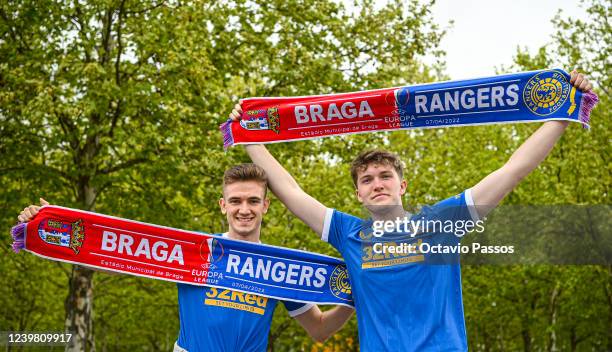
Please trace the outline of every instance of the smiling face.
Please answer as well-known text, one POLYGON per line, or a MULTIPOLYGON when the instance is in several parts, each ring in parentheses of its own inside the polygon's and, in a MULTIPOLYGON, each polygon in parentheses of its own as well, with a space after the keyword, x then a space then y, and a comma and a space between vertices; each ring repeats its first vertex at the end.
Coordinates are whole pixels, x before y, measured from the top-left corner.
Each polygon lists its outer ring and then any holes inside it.
POLYGON ((238 181, 224 186, 223 197, 219 201, 222 213, 226 215, 230 229, 230 233, 246 240, 251 239, 259 239, 261 224, 263 216, 267 211, 269 206, 269 200, 265 198, 266 192, 266 185, 260 182, 252 180, 246 181, 238 181))
POLYGON ((401 206, 402 202, 401 197, 405 194, 407 185, 406 180, 401 180, 394 167, 388 164, 377 163, 373 163, 366 166, 365 170, 357 172, 356 194, 360 202, 372 213, 384 212, 387 208, 401 206))
POLYGON ((351 176, 355 185, 357 198, 368 210, 374 218, 383 218, 396 216, 402 216, 405 214, 402 203, 402 196, 406 193, 407 183, 403 179, 403 167, 400 159, 396 154, 383 150, 366 150, 359 154, 351 164, 351 176))

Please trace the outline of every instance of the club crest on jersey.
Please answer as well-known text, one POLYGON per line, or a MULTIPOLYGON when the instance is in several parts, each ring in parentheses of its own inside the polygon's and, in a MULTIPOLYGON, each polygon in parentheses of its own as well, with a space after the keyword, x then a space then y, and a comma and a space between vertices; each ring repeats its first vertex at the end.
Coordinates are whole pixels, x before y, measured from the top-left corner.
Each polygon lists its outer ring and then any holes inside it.
POLYGON ((566 101, 570 92, 570 85, 565 76, 557 71, 545 71, 535 75, 528 81, 523 90, 523 99, 527 108, 535 114, 542 116, 550 115, 560 109, 566 101))
POLYGON ((345 265, 337 265, 332 272, 329 282, 331 293, 336 297, 343 300, 350 301, 351 299, 351 288, 348 275, 348 271, 345 265))
POLYGON ((85 238, 84 228, 81 220, 72 223, 60 220, 52 219, 46 219, 39 224, 38 231, 39 237, 45 242, 49 244, 69 248, 73 250, 75 254, 78 254, 85 238))
POLYGON ((240 120, 240 124, 244 129, 251 130, 271 130, 278 134, 280 133, 280 119, 278 111, 278 107, 273 107, 268 109, 256 110, 250 110, 246 111, 246 116, 243 116, 242 120, 240 120))

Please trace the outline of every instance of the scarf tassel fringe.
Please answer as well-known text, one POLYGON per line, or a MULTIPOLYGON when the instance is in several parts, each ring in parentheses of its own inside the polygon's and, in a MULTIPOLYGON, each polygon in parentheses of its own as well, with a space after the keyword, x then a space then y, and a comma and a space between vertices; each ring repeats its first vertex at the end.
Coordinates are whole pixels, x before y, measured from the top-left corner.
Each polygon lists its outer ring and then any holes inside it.
POLYGON ((598 102, 599 100, 598 96, 591 91, 589 91, 582 94, 581 103, 579 114, 579 119, 583 124, 584 129, 588 129, 590 125, 590 115, 592 110, 598 102))
POLYGON ((21 250, 25 248, 25 235, 26 223, 20 223, 13 227, 12 226, 11 232, 13 239, 12 248, 15 253, 17 253, 21 250))
POLYGON ((232 119, 227 119, 229 120, 220 125, 220 129, 223 135, 224 148, 226 149, 233 145, 234 143, 234 139, 232 135, 231 127, 232 119))

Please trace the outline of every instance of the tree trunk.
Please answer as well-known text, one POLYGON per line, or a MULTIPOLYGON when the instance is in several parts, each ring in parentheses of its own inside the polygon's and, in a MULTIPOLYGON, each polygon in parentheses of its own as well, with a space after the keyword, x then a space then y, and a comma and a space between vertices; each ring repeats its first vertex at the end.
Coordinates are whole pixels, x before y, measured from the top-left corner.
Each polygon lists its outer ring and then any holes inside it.
POLYGON ((577 348, 577 343, 578 343, 576 335, 576 330, 575 326, 572 326, 570 330, 570 346, 571 352, 575 352, 577 348))
POLYGON ((524 348, 524 352, 532 352, 532 339, 530 331, 531 325, 531 319, 535 314, 537 296, 532 296, 531 299, 530 309, 529 313, 523 315, 521 319, 522 321, 521 337, 522 337, 524 348))
POLYGON ((70 345, 66 346, 65 352, 95 351, 93 328, 93 284, 92 279, 94 271, 80 266, 74 265, 73 268, 69 287, 70 291, 65 303, 66 320, 65 325, 66 330, 73 334, 70 345))
POLYGON ((492 347, 492 341, 491 336, 487 330, 486 327, 483 327, 484 348, 484 352, 490 352, 492 347))
POLYGON ((549 307, 550 316, 549 317, 549 325, 550 331, 549 335, 548 352, 557 352, 557 338, 555 328, 556 323, 557 319, 557 313, 558 299, 560 292, 559 283, 557 283, 554 288, 550 298, 549 307))
POLYGON ((607 347, 607 351, 612 351, 612 265, 607 266, 608 276, 608 282, 605 288, 606 293, 608 302, 608 328, 609 334, 608 332, 607 347))
MULTIPOLYGON (((95 352, 95 345, 93 323, 93 276, 94 272, 90 269, 77 265, 73 265, 69 286, 69 294, 65 301, 65 312, 66 316, 65 325, 65 331, 73 333, 71 343, 65 347, 65 352, 95 352)), ((96 193, 94 188, 89 186, 89 177, 84 177, 80 179, 79 185, 78 200, 86 210, 93 210, 96 193)))
POLYGON ((526 352, 530 352, 531 350, 531 338, 529 330, 527 327, 524 327, 521 333, 524 345, 524 351, 526 352))

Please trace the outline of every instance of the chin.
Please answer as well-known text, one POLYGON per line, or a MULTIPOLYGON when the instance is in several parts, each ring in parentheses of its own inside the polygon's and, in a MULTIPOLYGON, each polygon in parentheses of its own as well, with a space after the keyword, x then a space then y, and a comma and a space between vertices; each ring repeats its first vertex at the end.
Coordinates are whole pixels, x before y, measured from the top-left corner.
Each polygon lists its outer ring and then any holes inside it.
POLYGON ((238 225, 233 227, 234 231, 238 234, 242 236, 247 236, 253 233, 256 229, 256 227, 251 225, 247 226, 242 226, 238 225))
POLYGON ((238 226, 234 227, 234 229, 237 234, 246 235, 247 235, 253 231, 253 229, 249 227, 250 228, 240 227, 242 226, 238 226))
POLYGON ((393 202, 386 201, 388 202, 373 203, 367 204, 365 206, 370 212, 371 213, 379 214, 388 212, 393 211, 398 207, 399 207, 403 206, 400 204, 396 204, 393 202))
POLYGON ((240 232, 236 232, 236 235, 240 238, 238 239, 242 238, 243 239, 248 238, 248 233, 240 232))
POLYGON ((397 205, 397 204, 395 200, 389 197, 380 197, 382 198, 375 199, 370 201, 367 205, 370 206, 392 206, 397 205))

